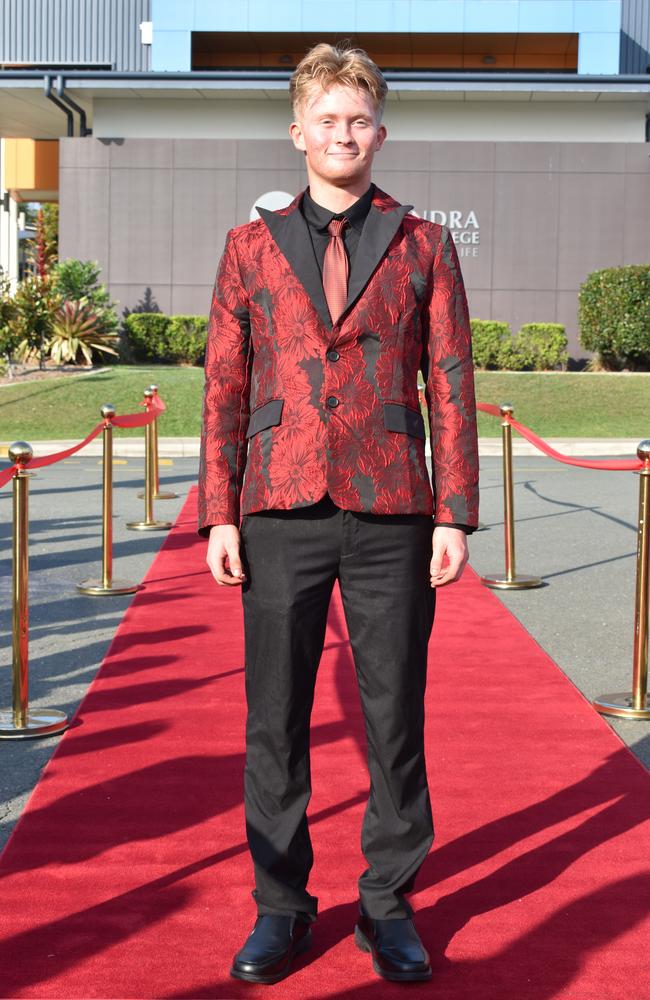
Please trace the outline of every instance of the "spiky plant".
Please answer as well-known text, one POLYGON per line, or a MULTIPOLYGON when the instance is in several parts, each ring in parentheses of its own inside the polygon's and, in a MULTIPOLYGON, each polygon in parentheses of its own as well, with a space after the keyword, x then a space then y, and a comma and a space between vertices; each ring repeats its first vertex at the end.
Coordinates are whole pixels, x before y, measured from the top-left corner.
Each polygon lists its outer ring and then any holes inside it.
POLYGON ((66 301, 56 313, 52 329, 52 335, 48 343, 48 351, 51 358, 57 364, 82 363, 82 358, 88 365, 92 365, 92 354, 93 350, 118 356, 118 351, 111 345, 117 345, 118 338, 117 334, 102 332, 98 318, 86 299, 76 301, 66 301))

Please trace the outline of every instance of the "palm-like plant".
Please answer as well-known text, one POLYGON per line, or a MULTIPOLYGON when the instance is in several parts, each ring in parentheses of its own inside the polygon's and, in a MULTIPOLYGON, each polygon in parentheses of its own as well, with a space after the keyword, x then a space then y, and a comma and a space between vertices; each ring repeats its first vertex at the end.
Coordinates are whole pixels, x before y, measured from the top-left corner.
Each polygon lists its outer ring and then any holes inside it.
POLYGON ((118 351, 112 345, 117 345, 119 337, 115 334, 104 332, 98 318, 90 306, 87 299, 84 297, 76 301, 65 301, 56 313, 52 327, 52 334, 48 343, 48 352, 52 360, 57 364, 72 363, 81 363, 82 358, 88 365, 92 364, 92 351, 118 355, 118 351))

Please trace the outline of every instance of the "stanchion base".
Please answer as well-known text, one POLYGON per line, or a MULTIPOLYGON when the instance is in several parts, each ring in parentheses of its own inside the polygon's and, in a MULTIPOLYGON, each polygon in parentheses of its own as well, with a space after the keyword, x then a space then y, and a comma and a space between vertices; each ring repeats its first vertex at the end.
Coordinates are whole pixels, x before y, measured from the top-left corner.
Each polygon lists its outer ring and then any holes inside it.
POLYGON ((68 725, 68 719, 64 712, 53 709, 43 709, 41 710, 28 710, 25 727, 19 727, 14 724, 13 712, 9 710, 0 711, 0 739, 19 739, 40 737, 58 734, 66 729, 68 725))
POLYGON ((495 589, 531 589, 543 585, 543 579, 533 576, 515 574, 514 578, 510 579, 504 574, 484 576, 480 577, 481 582, 488 587, 495 589))
POLYGON ((104 586, 103 582, 101 578, 89 579, 77 585, 77 591, 87 596, 95 596, 122 595, 134 593, 140 589, 140 585, 127 581, 118 579, 111 582, 109 586, 104 586))
MULTIPOLYGON (((153 494, 153 500, 167 500, 176 499, 180 496, 178 494, 172 491, 159 491, 153 494)), ((145 495, 143 491, 137 494, 139 499, 145 499, 145 495)))
POLYGON ((143 531, 168 530, 172 527, 172 523, 168 521, 156 520, 151 521, 139 521, 127 523, 126 527, 130 530, 143 531))
POLYGON ((622 718, 641 720, 650 720, 650 707, 647 696, 645 700, 645 707, 637 708, 633 707, 633 698, 631 693, 622 692, 603 695, 593 701, 594 708, 601 714, 614 716, 622 718))

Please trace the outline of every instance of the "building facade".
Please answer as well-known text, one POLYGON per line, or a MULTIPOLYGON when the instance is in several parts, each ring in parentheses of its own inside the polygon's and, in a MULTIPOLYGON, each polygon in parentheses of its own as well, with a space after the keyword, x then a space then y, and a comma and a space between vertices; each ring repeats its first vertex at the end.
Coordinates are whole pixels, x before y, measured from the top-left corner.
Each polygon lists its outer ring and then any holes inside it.
POLYGON ((460 252, 472 316, 511 322, 556 321, 566 324, 572 356, 581 357, 577 327, 578 289, 591 270, 650 259, 649 27, 648 0, 278 0, 273 5, 253 0, 233 5, 217 0, 67 0, 58 4, 5 0, 0 53, 0 133, 3 137, 3 187, 8 190, 9 211, 1 213, 0 265, 11 273, 11 215, 23 200, 60 200, 60 256, 98 260, 112 297, 132 309, 149 291, 163 312, 207 314, 218 261, 228 229, 256 216, 255 204, 281 207, 306 184, 303 161, 287 137, 291 116, 287 88, 293 66, 312 43, 347 38, 366 49, 385 71, 390 89, 385 117, 389 138, 375 162, 377 183, 420 215, 449 225, 460 252))

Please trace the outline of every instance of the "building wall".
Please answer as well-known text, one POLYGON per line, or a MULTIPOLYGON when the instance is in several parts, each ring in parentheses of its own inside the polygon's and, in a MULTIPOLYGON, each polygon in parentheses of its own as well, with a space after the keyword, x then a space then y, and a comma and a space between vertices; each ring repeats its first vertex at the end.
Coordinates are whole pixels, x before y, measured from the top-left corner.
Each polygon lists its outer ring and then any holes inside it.
POLYGON ((623 0, 621 34, 620 73, 648 73, 650 66, 650 3, 646 0, 623 0))
POLYGON ((107 64, 109 68, 124 71, 143 71, 151 69, 151 46, 141 44, 139 24, 151 18, 151 0, 2 0, 0 7, 0 59, 1 63, 107 64))
MULTIPOLYGON (((584 356, 577 339, 577 292, 589 272, 597 268, 650 261, 650 162, 645 145, 633 143, 425 142, 396 141, 386 144, 375 163, 377 184, 424 217, 448 223, 456 236, 472 317, 508 320, 515 329, 527 321, 556 321, 566 324, 572 356, 584 356)), ((289 142, 248 140, 100 139, 62 138, 60 160, 61 256, 98 260, 103 277, 120 309, 137 305, 149 287, 162 312, 206 314, 226 233, 232 227, 248 221, 261 196, 278 191, 286 202, 305 185, 304 160, 289 142)))
MULTIPOLYGON (((491 94, 478 91, 466 98, 460 93, 437 94, 436 99, 417 91, 414 99, 389 99, 384 119, 391 139, 416 140, 542 141, 546 140, 598 142, 644 142, 647 99, 636 100, 630 95, 603 96, 597 102, 590 96, 559 94, 560 99, 551 100, 548 96, 511 92, 498 100, 491 94)), ((272 100, 218 97, 203 100, 155 98, 141 101, 97 98, 94 103, 93 134, 98 137, 251 139, 278 139, 286 135, 292 117, 285 90, 272 100)))
POLYGON ((235 4, 216 3, 211 0, 152 0, 153 39, 152 68, 156 70, 191 70, 191 31, 282 32, 454 32, 477 33, 524 32, 575 32, 579 34, 579 73, 619 73, 621 0, 330 0, 326 3, 321 0, 242 0, 235 4))

